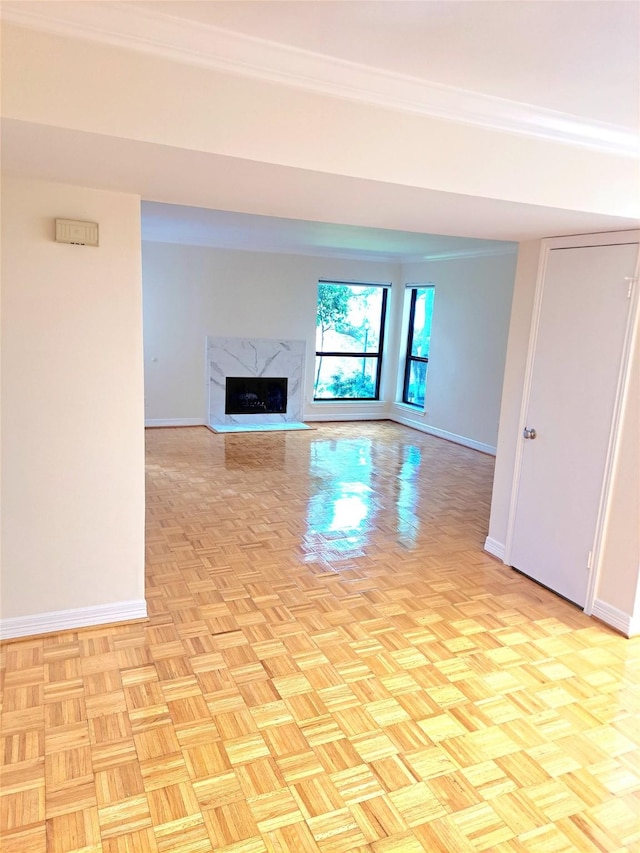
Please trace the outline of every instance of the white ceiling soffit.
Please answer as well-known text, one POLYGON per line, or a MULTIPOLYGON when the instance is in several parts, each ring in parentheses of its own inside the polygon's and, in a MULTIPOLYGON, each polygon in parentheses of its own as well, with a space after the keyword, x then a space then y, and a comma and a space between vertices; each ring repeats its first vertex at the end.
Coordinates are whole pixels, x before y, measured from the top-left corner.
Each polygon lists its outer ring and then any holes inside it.
POLYGON ((400 231, 502 241, 520 241, 544 237, 634 229, 639 226, 636 219, 451 193, 276 165, 8 119, 2 119, 2 164, 3 174, 136 194, 148 201, 333 224, 339 214, 341 224, 400 231))
POLYGON ((155 2, 146 8, 131 4, 102 2, 41 3, 5 2, 2 6, 2 19, 11 23, 60 35, 88 39, 203 67, 246 76, 393 109, 586 147, 621 156, 638 156, 640 145, 638 134, 628 128, 465 89, 444 85, 256 37, 159 11, 155 2))

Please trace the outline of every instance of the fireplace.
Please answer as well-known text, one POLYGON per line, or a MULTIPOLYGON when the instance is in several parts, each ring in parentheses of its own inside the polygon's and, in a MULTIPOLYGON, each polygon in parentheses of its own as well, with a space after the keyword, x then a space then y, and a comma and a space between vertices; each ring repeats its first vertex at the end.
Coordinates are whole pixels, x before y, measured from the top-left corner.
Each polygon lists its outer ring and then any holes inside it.
POLYGON ((284 377, 263 378, 259 377, 231 377, 227 376, 225 386, 225 415, 248 415, 285 414, 287 410, 287 397, 288 379, 284 377))
POLYGON ((208 426, 215 431, 228 432, 245 430, 258 431, 271 427, 297 429, 302 428, 306 345, 304 341, 269 339, 230 338, 209 336, 207 340, 208 426))

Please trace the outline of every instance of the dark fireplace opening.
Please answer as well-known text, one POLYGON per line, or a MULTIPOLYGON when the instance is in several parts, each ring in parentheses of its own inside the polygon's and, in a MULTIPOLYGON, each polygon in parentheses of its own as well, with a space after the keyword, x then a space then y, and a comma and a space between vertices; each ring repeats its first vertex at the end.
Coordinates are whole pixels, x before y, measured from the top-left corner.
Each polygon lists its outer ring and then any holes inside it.
POLYGON ((288 378, 283 378, 226 377, 225 414, 231 415, 238 414, 285 414, 287 406, 287 396, 288 378))

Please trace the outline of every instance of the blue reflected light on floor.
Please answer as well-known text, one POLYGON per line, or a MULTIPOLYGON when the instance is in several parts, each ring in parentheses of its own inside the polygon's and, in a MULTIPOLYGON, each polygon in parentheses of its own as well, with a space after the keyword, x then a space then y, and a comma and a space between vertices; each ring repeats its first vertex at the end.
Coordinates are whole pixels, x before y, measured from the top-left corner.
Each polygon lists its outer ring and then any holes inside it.
POLYGON ((370 439, 363 438, 353 441, 313 441, 311 448, 311 470, 314 492, 310 497, 308 508, 305 546, 317 554, 320 549, 329 559, 332 555, 339 559, 362 554, 375 512, 374 494, 370 484, 372 473, 370 439))
POLYGON ((420 520, 415 511, 417 506, 418 498, 418 475, 422 459, 420 448, 412 445, 402 447, 402 465, 398 476, 399 488, 397 498, 397 528, 399 537, 404 545, 409 547, 415 544, 420 528, 420 520))
MULTIPOLYGON (((311 448, 311 468, 313 491, 309 500, 304 547, 317 556, 322 553, 327 560, 339 560, 364 555, 366 547, 375 545, 375 537, 378 532, 389 533, 391 523, 400 542, 404 547, 414 547, 420 528, 420 520, 416 514, 419 470, 422 462, 420 447, 397 444, 397 465, 395 475, 383 474, 376 470, 375 449, 370 440, 363 437, 357 440, 337 441, 313 441, 311 448)), ((385 450, 388 473, 389 445, 385 450)))
POLYGON ((312 497, 309 504, 309 528, 315 532, 328 533, 342 532, 347 533, 362 530, 371 512, 371 504, 372 490, 361 483, 353 482, 334 483, 330 489, 320 492, 312 497))

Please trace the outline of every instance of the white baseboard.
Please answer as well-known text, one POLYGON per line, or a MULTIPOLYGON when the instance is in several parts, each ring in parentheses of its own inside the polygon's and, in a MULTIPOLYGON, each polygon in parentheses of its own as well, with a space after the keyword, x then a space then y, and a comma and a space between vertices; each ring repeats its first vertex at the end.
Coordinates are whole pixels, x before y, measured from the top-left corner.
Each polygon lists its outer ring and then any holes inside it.
POLYGON ((591 615, 606 623, 606 624, 619 631, 627 637, 631 637, 640 634, 640 620, 634 618, 630 615, 607 603, 601 600, 596 599, 593 604, 591 615))
POLYGON ((484 443, 434 427, 420 423, 412 419, 396 413, 392 413, 386 416, 389 419, 415 429, 458 444, 464 446, 495 456, 497 447, 484 443))
POLYGON ((323 422, 335 422, 389 420, 390 418, 389 413, 361 413, 357 412, 349 413, 332 413, 334 414, 312 412, 304 417, 304 423, 323 422))
POLYGON ((484 544, 484 550, 504 562, 505 548, 504 544, 490 537, 487 537, 484 544))
POLYGON ((142 599, 66 610, 55 611, 21 617, 8 618, 0 620, 0 639, 9 639, 30 636, 98 625, 147 618, 146 600, 142 599))
POLYGON ((204 426, 205 424, 204 420, 200 418, 179 418, 175 419, 145 419, 145 427, 153 428, 154 427, 173 427, 196 426, 204 426))

